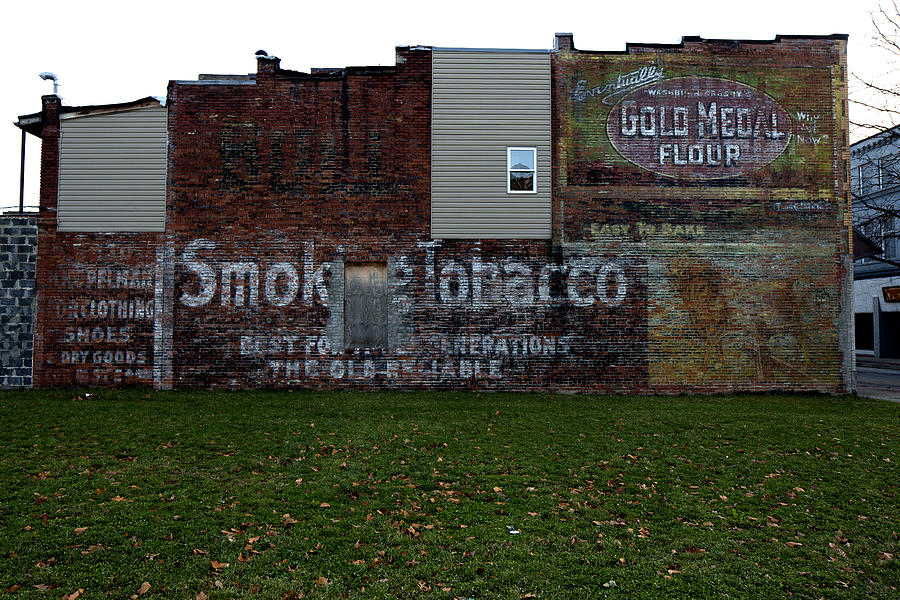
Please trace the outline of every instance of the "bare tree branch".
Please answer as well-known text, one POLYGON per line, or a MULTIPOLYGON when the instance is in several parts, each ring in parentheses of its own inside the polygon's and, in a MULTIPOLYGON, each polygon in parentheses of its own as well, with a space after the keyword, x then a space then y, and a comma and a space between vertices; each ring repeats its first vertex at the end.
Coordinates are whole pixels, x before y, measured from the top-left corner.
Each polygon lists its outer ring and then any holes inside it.
POLYGON ((871 15, 874 45, 887 54, 885 65, 887 72, 876 81, 852 74, 850 104, 866 112, 866 118, 851 120, 852 126, 858 130, 874 132, 868 141, 872 145, 865 147, 853 157, 854 170, 852 177, 853 226, 885 250, 885 254, 870 260, 900 267, 900 263, 896 259, 896 250, 900 245, 900 125, 900 77, 895 76, 900 70, 892 67, 900 63, 900 8, 896 0, 884 0, 871 15))

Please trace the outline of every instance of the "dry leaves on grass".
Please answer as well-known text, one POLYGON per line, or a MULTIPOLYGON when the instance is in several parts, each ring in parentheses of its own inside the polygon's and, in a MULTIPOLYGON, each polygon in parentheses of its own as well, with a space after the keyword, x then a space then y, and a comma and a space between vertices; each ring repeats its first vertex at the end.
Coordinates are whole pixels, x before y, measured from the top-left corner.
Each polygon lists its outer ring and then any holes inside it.
POLYGON ((61 600, 76 600, 82 596, 84 592, 84 588, 80 588, 71 594, 64 595, 61 600))
POLYGON ((144 595, 149 592, 152 586, 149 582, 145 581, 141 585, 136 594, 130 596, 130 599, 133 600, 137 599, 140 596, 144 595))

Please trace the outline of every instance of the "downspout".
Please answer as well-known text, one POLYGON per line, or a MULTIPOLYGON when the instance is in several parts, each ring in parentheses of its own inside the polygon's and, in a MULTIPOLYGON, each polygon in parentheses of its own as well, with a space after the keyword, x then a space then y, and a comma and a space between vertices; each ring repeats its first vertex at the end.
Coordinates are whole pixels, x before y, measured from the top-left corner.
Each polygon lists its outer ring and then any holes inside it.
POLYGON ((26 132, 23 126, 21 133, 21 149, 20 172, 20 183, 19 206, 19 212, 21 215, 24 211, 24 192, 25 170, 26 142, 26 132))

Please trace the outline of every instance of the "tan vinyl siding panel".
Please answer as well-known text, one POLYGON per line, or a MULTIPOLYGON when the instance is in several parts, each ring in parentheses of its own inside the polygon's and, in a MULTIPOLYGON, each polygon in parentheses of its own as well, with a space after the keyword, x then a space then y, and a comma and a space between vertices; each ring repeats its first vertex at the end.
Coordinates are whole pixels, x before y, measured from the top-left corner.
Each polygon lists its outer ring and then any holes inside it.
POLYGON ((432 208, 431 212, 432 236, 436 238, 551 238, 551 209, 550 52, 459 51, 435 49, 432 54, 432 208), (537 193, 507 193, 507 147, 532 147, 537 149, 537 193))
POLYGON ((58 192, 58 230, 63 231, 124 232, 164 231, 167 155, 167 109, 161 107, 148 107, 61 120, 60 161, 58 192))

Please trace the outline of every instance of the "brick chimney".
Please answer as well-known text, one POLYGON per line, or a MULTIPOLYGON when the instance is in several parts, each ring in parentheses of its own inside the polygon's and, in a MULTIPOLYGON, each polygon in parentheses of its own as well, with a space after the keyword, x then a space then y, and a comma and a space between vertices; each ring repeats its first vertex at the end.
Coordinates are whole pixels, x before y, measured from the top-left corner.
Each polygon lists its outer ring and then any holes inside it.
POLYGON ((274 83, 275 77, 275 73, 280 69, 280 58, 268 55, 265 51, 260 50, 256 52, 257 60, 257 75, 256 79, 257 85, 265 85, 274 83))
POLYGON ((41 166, 39 196, 39 219, 40 225, 46 228, 52 227, 55 231, 56 222, 57 198, 59 168, 59 151, 60 129, 61 99, 56 95, 42 95, 41 150, 41 166))
POLYGON ((575 50, 572 33, 556 33, 554 43, 554 51, 558 53, 567 53, 575 50))

